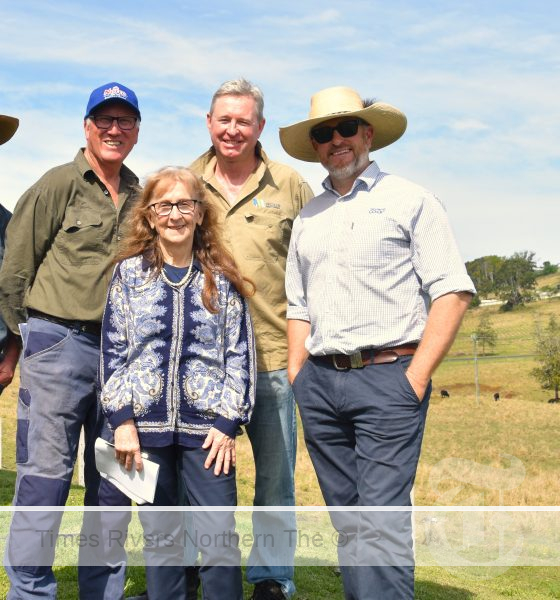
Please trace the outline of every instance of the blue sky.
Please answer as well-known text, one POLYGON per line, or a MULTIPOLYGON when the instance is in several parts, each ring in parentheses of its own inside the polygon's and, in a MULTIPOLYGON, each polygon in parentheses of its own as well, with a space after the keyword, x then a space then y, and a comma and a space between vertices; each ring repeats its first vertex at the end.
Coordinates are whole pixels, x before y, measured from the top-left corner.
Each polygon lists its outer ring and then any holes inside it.
POLYGON ((126 163, 141 177, 165 164, 187 164, 210 145, 204 119, 212 94, 222 81, 244 75, 264 90, 267 123, 261 139, 270 157, 297 167, 317 192, 325 173, 321 166, 294 160, 285 154, 278 141, 278 127, 306 118, 312 93, 332 85, 349 85, 368 97, 374 97, 399 107, 408 116, 408 131, 397 143, 372 155, 383 169, 411 179, 432 190, 445 202, 465 261, 487 254, 509 255, 522 250, 534 250, 538 261, 560 262, 560 5, 555 1, 376 1, 284 0, 280 2, 214 0, 210 2, 117 0, 92 2, 27 0, 0 0, 0 113, 20 117, 20 129, 12 141, 0 148, 1 201, 12 209, 20 195, 48 168, 72 159, 83 140, 82 119, 91 89, 114 79, 134 88, 139 97, 143 117, 139 141, 126 163))

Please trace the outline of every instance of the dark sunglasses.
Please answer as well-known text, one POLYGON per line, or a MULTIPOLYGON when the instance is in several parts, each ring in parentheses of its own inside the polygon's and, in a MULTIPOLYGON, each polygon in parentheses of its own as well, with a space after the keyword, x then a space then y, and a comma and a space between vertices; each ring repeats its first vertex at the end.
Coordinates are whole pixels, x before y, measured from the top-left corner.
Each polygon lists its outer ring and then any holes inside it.
POLYGON ((359 118, 342 121, 334 126, 324 125, 320 125, 310 130, 310 137, 318 143, 323 144, 329 142, 333 139, 334 133, 336 130, 342 137, 347 138, 356 135, 359 125, 364 124, 364 122, 359 118))

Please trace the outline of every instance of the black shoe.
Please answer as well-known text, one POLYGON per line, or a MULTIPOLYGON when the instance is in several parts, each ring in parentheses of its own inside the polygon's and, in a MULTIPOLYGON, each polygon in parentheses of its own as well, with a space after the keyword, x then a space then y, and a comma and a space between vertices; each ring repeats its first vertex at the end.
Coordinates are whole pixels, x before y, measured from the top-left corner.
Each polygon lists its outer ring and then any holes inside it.
POLYGON ((256 584, 250 600, 286 600, 286 598, 279 583, 273 580, 266 580, 256 584))
POLYGON ((198 589, 200 585, 199 567, 196 566, 185 567, 187 583, 187 600, 198 600, 198 589))

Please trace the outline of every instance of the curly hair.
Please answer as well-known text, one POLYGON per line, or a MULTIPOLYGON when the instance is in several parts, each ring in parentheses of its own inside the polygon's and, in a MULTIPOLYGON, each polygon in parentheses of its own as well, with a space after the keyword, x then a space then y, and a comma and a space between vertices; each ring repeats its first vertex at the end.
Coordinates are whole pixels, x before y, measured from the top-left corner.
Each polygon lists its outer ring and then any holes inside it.
POLYGON ((149 176, 141 195, 131 212, 126 235, 116 259, 120 261, 133 256, 143 255, 149 263, 155 277, 159 275, 164 266, 164 259, 159 242, 159 235, 151 225, 150 216, 150 203, 176 183, 181 183, 187 187, 194 198, 200 201, 203 212, 203 222, 195 228, 193 243, 193 255, 201 264, 205 280, 202 295, 203 303, 206 309, 213 313, 218 312, 218 300, 215 273, 221 272, 234 286, 243 297, 253 296, 256 287, 251 280, 241 274, 232 255, 226 248, 221 239, 216 213, 211 204, 206 201, 204 187, 199 177, 186 167, 164 167, 149 176))

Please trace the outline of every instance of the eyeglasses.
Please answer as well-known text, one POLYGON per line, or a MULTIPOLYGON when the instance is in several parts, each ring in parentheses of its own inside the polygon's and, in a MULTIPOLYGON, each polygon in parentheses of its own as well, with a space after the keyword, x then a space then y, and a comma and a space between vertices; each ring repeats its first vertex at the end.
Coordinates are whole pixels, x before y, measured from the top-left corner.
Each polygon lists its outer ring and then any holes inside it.
POLYGON ((163 202, 157 202, 149 206, 154 209, 157 216, 164 217, 170 215, 175 206, 181 214, 189 214, 193 213, 197 203, 203 203, 199 200, 193 199, 185 199, 174 203, 165 201, 163 202))
POLYGON ((114 121, 116 121, 119 128, 124 131, 132 130, 135 126, 138 120, 138 117, 123 116, 119 117, 115 117, 108 115, 93 115, 89 118, 91 118, 99 129, 106 130, 110 129, 112 126, 114 121))
POLYGON ((320 125, 310 130, 310 137, 318 143, 323 144, 329 142, 333 139, 334 133, 336 130, 343 138, 348 138, 356 135, 359 125, 363 124, 362 119, 351 119, 339 122, 336 126, 320 125))

